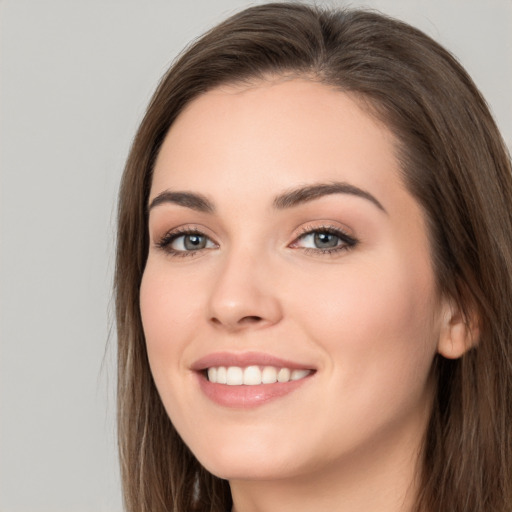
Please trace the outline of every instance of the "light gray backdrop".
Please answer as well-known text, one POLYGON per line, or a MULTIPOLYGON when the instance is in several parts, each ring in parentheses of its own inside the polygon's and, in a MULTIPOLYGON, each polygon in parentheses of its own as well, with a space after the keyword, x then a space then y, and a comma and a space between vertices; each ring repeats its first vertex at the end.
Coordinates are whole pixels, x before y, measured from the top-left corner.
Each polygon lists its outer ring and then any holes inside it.
MULTIPOLYGON (((111 291, 116 190, 130 142, 158 79, 184 45, 213 24, 253 2, 242 0, 0 0, 0 107, 1 219, 0 486, 0 512, 119 512, 121 508, 114 429, 115 349, 109 350, 101 367, 112 324, 111 291)), ((512 0, 371 0, 350 2, 352 6, 370 6, 409 21, 443 43, 461 59, 489 101, 509 145, 512 134, 512 0)))

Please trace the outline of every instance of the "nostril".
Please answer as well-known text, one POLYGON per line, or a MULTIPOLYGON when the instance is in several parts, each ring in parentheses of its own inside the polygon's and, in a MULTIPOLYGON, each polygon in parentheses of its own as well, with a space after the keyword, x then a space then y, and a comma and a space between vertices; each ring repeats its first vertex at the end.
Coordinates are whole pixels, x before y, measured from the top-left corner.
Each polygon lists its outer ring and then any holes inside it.
POLYGON ((258 316, 245 316, 239 320, 239 323, 255 323, 259 322, 263 320, 262 317, 258 316))
POLYGON ((232 322, 228 320, 223 320, 214 316, 209 320, 214 324, 220 326, 224 325, 229 328, 236 328, 242 326, 252 325, 263 321, 263 317, 254 315, 247 315, 249 316, 244 316, 232 322))

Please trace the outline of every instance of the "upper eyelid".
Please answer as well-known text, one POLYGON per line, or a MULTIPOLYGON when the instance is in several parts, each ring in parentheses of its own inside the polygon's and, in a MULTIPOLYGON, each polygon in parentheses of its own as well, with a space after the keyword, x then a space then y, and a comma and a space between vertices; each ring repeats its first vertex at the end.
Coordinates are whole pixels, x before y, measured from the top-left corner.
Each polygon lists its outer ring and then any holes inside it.
POLYGON ((335 234, 339 234, 344 236, 355 240, 355 236, 352 231, 352 230, 345 226, 342 226, 337 223, 336 224, 323 221, 323 223, 319 225, 311 224, 304 224, 299 228, 299 232, 295 236, 295 240, 305 235, 316 232, 323 232, 321 231, 329 232, 335 234))
MULTIPOLYGON (((164 235, 158 240, 157 240, 155 245, 158 247, 168 247, 175 242, 180 238, 192 235, 196 235, 201 236, 205 238, 213 244, 218 247, 219 245, 213 238, 201 232, 196 232, 192 231, 190 232, 179 233, 179 232, 175 233, 171 232, 164 235)), ((201 250, 206 248, 198 248, 197 251, 201 250)), ((193 252, 192 250, 188 252, 193 252)))
POLYGON ((292 245, 296 243, 300 240, 307 237, 314 233, 322 233, 322 232, 331 234, 339 238, 348 245, 355 245, 360 242, 355 236, 349 233, 345 230, 341 228, 332 226, 325 226, 317 228, 309 229, 306 228, 302 233, 295 237, 294 241, 289 245, 292 245))
POLYGON ((213 240, 215 239, 215 235, 212 235, 211 230, 210 230, 204 226, 197 224, 185 224, 165 230, 154 233, 153 233, 152 237, 155 242, 157 242, 167 237, 177 236, 176 237, 189 234, 196 234, 203 235, 213 240))

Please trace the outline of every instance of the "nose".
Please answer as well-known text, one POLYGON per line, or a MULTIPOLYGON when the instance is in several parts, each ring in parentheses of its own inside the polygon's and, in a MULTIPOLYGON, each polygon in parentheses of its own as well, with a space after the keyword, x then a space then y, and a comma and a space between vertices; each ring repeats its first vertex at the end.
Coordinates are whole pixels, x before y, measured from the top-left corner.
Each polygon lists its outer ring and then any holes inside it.
POLYGON ((209 307, 209 321, 217 327, 223 328, 229 331, 238 331, 249 328, 260 328, 276 324, 282 317, 282 310, 276 283, 275 275, 269 267, 261 258, 239 251, 228 256, 219 272, 210 296, 209 307))

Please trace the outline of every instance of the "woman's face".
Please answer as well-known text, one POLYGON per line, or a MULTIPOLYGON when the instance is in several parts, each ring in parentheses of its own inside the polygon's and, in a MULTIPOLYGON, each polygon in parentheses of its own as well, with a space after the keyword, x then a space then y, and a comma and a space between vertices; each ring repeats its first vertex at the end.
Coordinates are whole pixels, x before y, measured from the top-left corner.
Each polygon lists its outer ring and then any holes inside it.
POLYGON ((429 413, 432 388, 429 375, 442 328, 445 308, 437 296, 425 223, 420 207, 403 185, 395 153, 393 136, 345 94, 312 81, 295 79, 218 88, 194 100, 172 125, 157 159, 149 201, 149 254, 141 286, 141 310, 151 370, 164 405, 177 431, 202 464, 213 473, 227 479, 268 479, 310 474, 327 469, 341 470, 381 458, 400 462, 417 452, 429 413))

